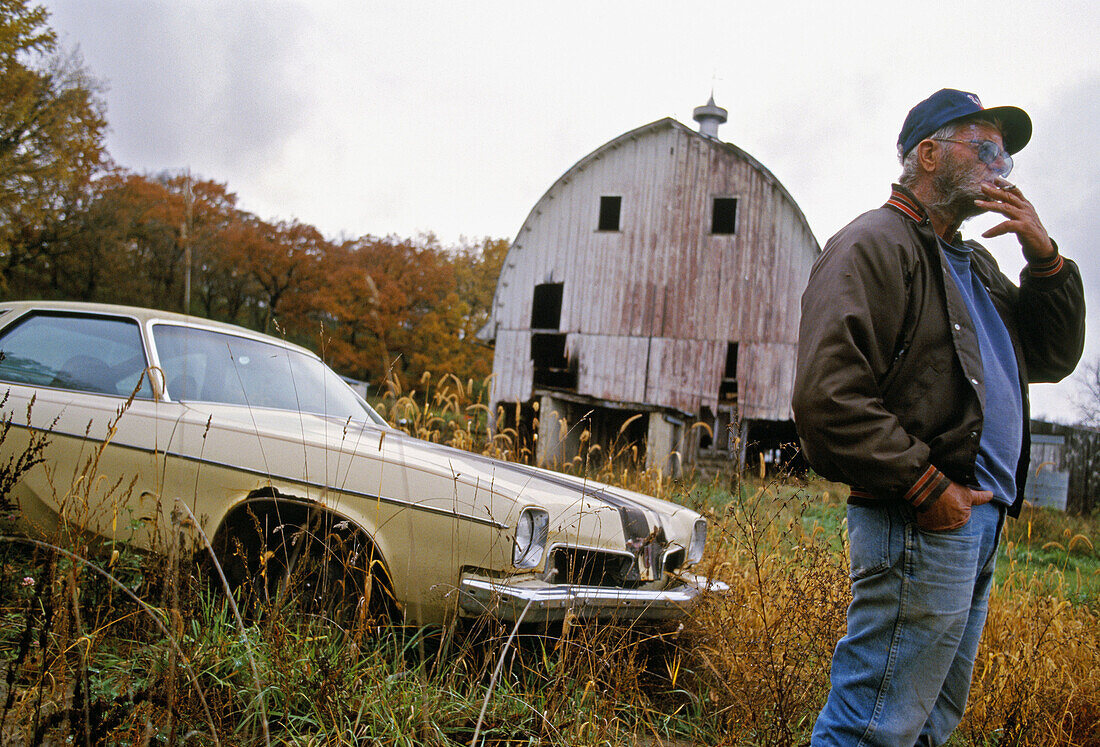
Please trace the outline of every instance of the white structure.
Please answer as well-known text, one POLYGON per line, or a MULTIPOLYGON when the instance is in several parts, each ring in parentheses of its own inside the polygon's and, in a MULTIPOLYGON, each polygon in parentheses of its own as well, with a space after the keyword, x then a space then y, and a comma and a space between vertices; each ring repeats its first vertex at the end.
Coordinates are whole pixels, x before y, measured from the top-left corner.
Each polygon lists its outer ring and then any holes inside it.
POLYGON ((794 439, 790 408, 801 292, 820 248, 796 202, 768 169, 738 147, 716 139, 727 112, 711 101, 695 110, 699 133, 668 117, 630 131, 595 150, 566 171, 534 206, 514 240, 499 277, 492 316, 479 336, 495 342, 492 400, 498 407, 499 427, 515 427, 533 437, 534 418, 539 417, 538 457, 550 461, 574 456, 581 428, 573 428, 563 443, 548 411, 553 411, 571 427, 585 415, 595 443, 613 441, 623 424, 630 421, 622 437, 646 444, 649 465, 676 467, 678 459, 708 453, 735 453, 753 439, 772 450, 782 439, 794 439), (730 438, 729 424, 741 423, 740 438, 730 438), (697 420, 713 429, 690 428, 697 420))

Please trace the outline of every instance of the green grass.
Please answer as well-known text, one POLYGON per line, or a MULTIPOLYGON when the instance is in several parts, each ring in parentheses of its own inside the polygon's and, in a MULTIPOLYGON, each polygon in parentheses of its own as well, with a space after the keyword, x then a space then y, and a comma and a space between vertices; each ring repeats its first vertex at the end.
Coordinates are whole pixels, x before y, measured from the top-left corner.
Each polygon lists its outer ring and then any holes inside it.
MULTIPOLYGON (((173 734, 180 744, 251 744, 276 743, 303 744, 468 745, 476 730, 486 745, 796 744, 805 739, 827 691, 829 655, 842 630, 847 591, 843 488, 826 483, 757 479, 743 482, 665 483, 666 495, 711 516, 711 535, 705 569, 730 583, 734 594, 705 606, 681 624, 638 626, 571 622, 553 629, 527 628, 509 645, 508 628, 487 620, 441 628, 385 630, 377 634, 353 633, 287 608, 239 627, 222 595, 188 565, 175 582, 182 601, 177 615, 169 609, 172 586, 162 559, 117 543, 91 549, 75 541, 73 548, 149 605, 147 609, 85 566, 43 548, 0 541, 0 741, 144 744, 165 743, 173 734)), ((1021 520, 1009 523, 969 718, 951 744, 1081 744, 1089 718, 1100 729, 1100 628, 1097 624, 1097 522, 1030 508, 1021 520)))
POLYGON ((1004 540, 1001 545, 996 576, 998 583, 1003 583, 1010 572, 1026 574, 1045 594, 1055 594, 1077 605, 1086 605, 1100 613, 1100 517, 1085 517, 1071 516, 1049 508, 1025 507, 1019 519, 1007 521, 1004 540))

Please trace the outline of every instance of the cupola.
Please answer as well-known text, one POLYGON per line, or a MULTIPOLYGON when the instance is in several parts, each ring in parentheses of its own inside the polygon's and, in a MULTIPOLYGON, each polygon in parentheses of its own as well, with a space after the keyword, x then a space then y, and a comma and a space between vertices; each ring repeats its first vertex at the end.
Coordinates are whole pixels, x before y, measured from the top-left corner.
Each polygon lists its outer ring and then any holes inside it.
POLYGON ((729 111, 716 105, 712 93, 707 103, 694 109, 693 119, 699 123, 699 133, 707 137, 718 139, 717 132, 719 126, 727 121, 729 111))

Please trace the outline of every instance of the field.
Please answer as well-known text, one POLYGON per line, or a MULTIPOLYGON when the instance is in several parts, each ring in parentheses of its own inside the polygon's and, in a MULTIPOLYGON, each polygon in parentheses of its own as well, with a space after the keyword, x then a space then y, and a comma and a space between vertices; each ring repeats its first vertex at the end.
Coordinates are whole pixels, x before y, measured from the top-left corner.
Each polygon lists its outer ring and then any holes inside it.
MULTIPOLYGON (((677 745, 790 745, 804 743, 827 691, 831 650, 844 629, 848 591, 843 486, 768 474, 678 480, 631 465, 625 450, 579 461, 595 476, 690 506, 710 516, 710 536, 703 571, 730 583, 731 594, 710 600, 682 623, 646 626, 567 621, 552 628, 509 628, 487 620, 423 629, 388 628, 350 631, 277 605, 258 618, 241 621, 209 575, 187 562, 139 553, 124 543, 94 545, 74 527, 64 527, 51 542, 32 542, 9 532, 10 514, 0 518, 0 739, 3 744, 88 744, 677 745)), ((1006 529, 967 716, 951 744, 1100 745, 1100 521, 1030 508, 1006 529)), ((420 436, 498 454, 508 449, 508 433, 489 440, 474 389, 452 382, 425 395, 391 390, 381 403, 388 418, 420 436)), ((0 490, 21 466, 9 462, 0 474, 0 490)))

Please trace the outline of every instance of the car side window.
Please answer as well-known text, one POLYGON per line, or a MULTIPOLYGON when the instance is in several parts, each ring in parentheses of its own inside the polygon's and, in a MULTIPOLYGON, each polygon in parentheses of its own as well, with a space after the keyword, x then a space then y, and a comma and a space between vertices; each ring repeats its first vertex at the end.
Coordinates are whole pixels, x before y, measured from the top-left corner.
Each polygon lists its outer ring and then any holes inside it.
POLYGON ((134 320, 110 317, 56 313, 33 313, 0 334, 0 380, 16 383, 127 397, 137 388, 136 398, 152 399, 153 395, 148 376, 143 376, 147 363, 139 327, 134 320))
POLYGON ((152 330, 159 360, 167 381, 167 394, 174 401, 198 401, 316 413, 360 420, 370 417, 368 409, 338 377, 319 360, 292 349, 248 338, 213 331, 166 324, 155 324, 152 330))

